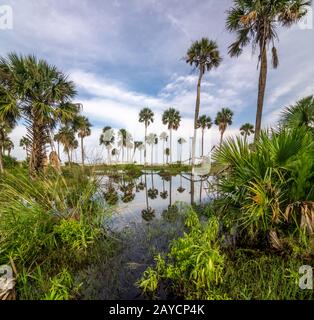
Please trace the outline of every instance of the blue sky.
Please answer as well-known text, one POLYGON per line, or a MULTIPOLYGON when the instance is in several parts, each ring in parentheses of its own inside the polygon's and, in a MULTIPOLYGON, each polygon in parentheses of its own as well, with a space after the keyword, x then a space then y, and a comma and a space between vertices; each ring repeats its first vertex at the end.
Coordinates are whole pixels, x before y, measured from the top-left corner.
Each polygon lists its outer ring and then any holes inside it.
MULTIPOLYGON (((229 58, 226 50, 234 37, 225 30, 226 11, 232 4, 232 0, 204 0, 200 1, 176 0, 114 0, 110 1, 60 0, 8 0, 4 2, 13 8, 13 30, 0 30, 1 45, 0 54, 5 55, 11 51, 27 54, 31 53, 46 60, 62 69, 76 83, 78 92, 77 101, 84 104, 84 112, 93 124, 93 135, 86 140, 87 150, 97 158, 102 157, 102 151, 97 144, 102 127, 110 125, 116 128, 126 127, 137 140, 143 139, 143 126, 137 122, 139 109, 149 106, 156 112, 156 120, 150 131, 159 134, 166 129, 161 123, 161 114, 166 108, 174 107, 180 110, 183 120, 176 136, 188 138, 192 133, 192 122, 195 104, 196 76, 182 58, 192 42, 204 36, 217 41, 224 60, 220 67, 206 76, 202 88, 201 113, 205 113, 214 118, 218 110, 224 107, 229 107, 235 112, 234 123, 228 130, 229 135, 237 134, 241 124, 248 122, 255 123, 255 116, 258 74, 257 67, 257 57, 252 55, 250 46, 239 59, 229 58)), ((263 122, 265 127, 276 122, 282 108, 302 97, 314 93, 314 65, 313 61, 314 35, 313 29, 303 30, 297 26, 290 29, 279 30, 280 41, 278 45, 280 64, 278 70, 269 70, 263 122)), ((216 143, 218 138, 217 128, 213 128, 206 134, 206 146, 216 143)), ((12 137, 16 145, 25 131, 20 125, 13 133, 12 137)), ((24 151, 17 147, 13 154, 19 158, 24 156, 24 151)), ((184 150, 188 154, 188 145, 184 150)))

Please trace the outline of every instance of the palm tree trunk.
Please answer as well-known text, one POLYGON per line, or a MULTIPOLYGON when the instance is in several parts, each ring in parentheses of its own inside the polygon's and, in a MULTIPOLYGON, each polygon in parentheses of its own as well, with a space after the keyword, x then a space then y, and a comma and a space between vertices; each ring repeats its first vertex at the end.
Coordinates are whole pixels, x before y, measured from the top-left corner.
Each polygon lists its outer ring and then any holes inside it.
POLYGON ((202 129, 202 158, 204 155, 204 129, 202 129))
POLYGON ((225 131, 221 130, 220 144, 220 149, 222 146, 223 138, 224 132, 225 131))
POLYGON ((172 164, 172 129, 170 129, 170 149, 169 147, 170 151, 169 149, 170 157, 170 164, 172 164))
POLYGON ((165 140, 163 140, 163 165, 165 165, 165 140))
POLYGON ((69 165, 71 165, 70 151, 69 150, 67 151, 68 161, 69 165))
POLYGON ((154 146, 152 143, 151 150, 151 164, 153 167, 153 146, 154 146))
POLYGON ((203 74, 203 67, 200 67, 199 77, 197 87, 197 92, 196 103, 194 121, 194 134, 192 144, 192 165, 194 168, 195 162, 196 142, 197 134, 197 121, 199 116, 200 104, 200 103, 201 83, 203 74))
POLYGON ((81 154, 82 164, 84 167, 84 148, 83 141, 83 137, 81 137, 81 154))
POLYGON ((33 123, 31 128, 28 129, 31 131, 32 140, 33 139, 31 148, 30 165, 30 174, 33 176, 43 169, 43 165, 45 154, 45 142, 46 144, 45 128, 41 121, 37 119, 36 114, 33 119, 33 123))
POLYGON ((146 149, 146 142, 147 130, 147 126, 145 123, 145 129, 144 144, 144 148, 145 146, 144 153, 144 165, 146 165, 146 154, 147 156, 146 149))
POLYGON ((266 86, 267 74, 267 54, 266 47, 265 45, 261 45, 261 63, 259 80, 258 91, 257 111, 256 114, 255 135, 254 141, 255 140, 256 142, 259 137, 261 129, 262 116, 264 100, 266 86))

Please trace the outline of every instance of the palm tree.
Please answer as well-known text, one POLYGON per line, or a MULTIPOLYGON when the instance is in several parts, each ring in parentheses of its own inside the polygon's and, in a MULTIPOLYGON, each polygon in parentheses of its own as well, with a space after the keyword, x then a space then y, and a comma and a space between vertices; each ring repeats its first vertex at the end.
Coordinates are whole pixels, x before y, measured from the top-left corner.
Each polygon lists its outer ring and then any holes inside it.
POLYGON ((158 142, 158 138, 156 134, 152 133, 147 136, 147 144, 151 146, 151 165, 153 165, 153 154, 154 146, 156 143, 156 139, 158 142))
POLYGON ((132 158, 132 162, 134 162, 134 160, 135 154, 137 149, 141 149, 140 148, 143 144, 143 142, 141 141, 134 141, 134 149, 132 158))
POLYGON ((290 128, 297 128, 303 126, 314 130, 314 96, 309 96, 298 101, 295 105, 285 108, 282 114, 282 118, 281 122, 286 126, 290 128))
POLYGON ((57 142, 57 146, 58 156, 60 160, 60 137, 59 133, 56 133, 54 136, 54 141, 57 142))
POLYGON ((14 149, 14 144, 10 138, 8 137, 4 140, 3 147, 3 152, 7 151, 7 155, 10 156, 11 154, 12 149, 14 149))
POLYGON ((223 108, 219 113, 218 111, 215 121, 215 123, 218 127, 219 125, 219 130, 221 134, 220 143, 220 147, 221 149, 223 138, 223 136, 227 128, 227 126, 232 124, 232 122, 233 112, 228 108, 223 108))
POLYGON ((154 114, 151 109, 147 108, 145 108, 141 110, 139 114, 139 121, 140 123, 144 123, 145 127, 144 146, 145 146, 144 153, 144 164, 146 164, 146 145, 147 129, 150 124, 154 122, 154 114))
POLYGON ((167 147, 164 152, 166 156, 166 162, 168 165, 169 161, 170 151, 170 148, 167 147))
POLYGON ((142 163, 142 151, 145 150, 145 147, 143 142, 141 142, 141 144, 137 147, 140 152, 140 163, 142 163))
POLYGON ((124 161, 124 148, 126 147, 127 141, 127 133, 126 129, 120 129, 118 132, 119 140, 118 144, 121 148, 122 152, 122 164, 124 161))
POLYGON ((83 116, 76 116, 74 127, 75 131, 79 132, 78 133, 78 137, 80 138, 81 142, 81 154, 82 164, 84 167, 84 157, 85 159, 84 146, 83 141, 86 137, 91 135, 91 128, 92 126, 87 117, 83 116))
POLYGON ((114 130, 109 126, 107 126, 103 128, 103 131, 100 137, 99 143, 101 144, 99 145, 103 145, 106 147, 107 151, 107 160, 109 165, 111 161, 111 152, 110 152, 115 141, 115 139, 114 130))
POLYGON ((272 47, 271 53, 272 57, 272 64, 274 68, 278 68, 279 60, 277 50, 274 44, 275 40, 278 40, 278 35, 276 31, 277 27, 289 27, 300 20, 307 12, 307 7, 311 5, 311 1, 303 0, 262 0, 234 0, 234 6, 228 11, 228 15, 226 25, 227 30, 236 34, 236 41, 229 46, 229 53, 231 57, 238 57, 243 51, 245 47, 252 42, 253 52, 258 48, 258 60, 260 72, 259 78, 257 106, 255 130, 255 142, 258 138, 261 130, 262 115, 267 78, 268 60, 267 54, 268 48, 272 47))
POLYGON ((197 136, 197 123, 199 116, 200 107, 200 103, 201 85, 202 79, 206 71, 208 72, 215 68, 219 68, 218 67, 222 61, 218 48, 217 43, 206 38, 202 38, 200 41, 196 41, 192 44, 187 53, 186 62, 198 69, 199 74, 198 78, 196 103, 194 119, 194 135, 192 143, 192 164, 194 167, 195 163, 196 140, 197 136))
POLYGON ((46 156, 46 147, 47 137, 58 122, 72 117, 77 107, 70 102, 76 93, 73 82, 69 81, 67 77, 54 66, 49 65, 46 61, 37 59, 33 56, 20 56, 14 53, 10 53, 7 58, 0 58, 0 93, 1 97, 0 112, 0 118, 4 119, 9 118, 19 119, 23 118, 27 124, 27 134, 31 142, 30 171, 33 176, 43 169, 44 163, 46 156))
POLYGON ((22 147, 26 152, 26 160, 29 156, 29 150, 31 143, 31 142, 27 137, 23 136, 20 141, 20 147, 22 147))
POLYGON ((179 138, 178 140, 178 144, 180 147, 180 153, 179 160, 181 164, 182 162, 182 150, 183 152, 182 147, 182 145, 186 143, 186 140, 183 138, 179 138))
POLYGON ((119 152, 119 150, 115 148, 113 148, 111 152, 111 155, 115 157, 116 157, 116 162, 118 162, 119 152))
POLYGON ((64 126, 60 128, 58 132, 59 142, 63 145, 64 149, 64 152, 67 154, 68 158, 68 163, 71 164, 71 154, 73 150, 77 148, 77 141, 75 138, 75 133, 73 129, 67 126, 64 126))
POLYGON ((163 166, 165 163, 165 144, 168 140, 168 134, 165 132, 163 132, 161 133, 159 138, 163 141, 163 166))
POLYGON ((255 132, 254 130, 254 126, 253 125, 249 123, 245 123, 245 124, 241 126, 240 131, 241 135, 244 136, 244 140, 246 141, 248 136, 249 136, 255 132))
POLYGON ((178 130, 181 120, 180 112, 176 110, 173 108, 169 108, 168 110, 164 111, 162 118, 162 121, 164 125, 168 125, 168 129, 170 132, 170 163, 172 163, 172 130, 178 130))
POLYGON ((5 149, 5 145, 7 144, 8 136, 12 131, 13 128, 15 124, 15 123, 12 119, 8 121, 0 121, 0 173, 3 173, 4 170, 3 165, 3 156, 5 149))
POLYGON ((202 150, 201 155, 203 158, 204 154, 204 134, 206 129, 210 129, 212 126, 212 121, 210 117, 205 115, 203 115, 199 117, 197 121, 197 128, 201 128, 202 132, 202 150))

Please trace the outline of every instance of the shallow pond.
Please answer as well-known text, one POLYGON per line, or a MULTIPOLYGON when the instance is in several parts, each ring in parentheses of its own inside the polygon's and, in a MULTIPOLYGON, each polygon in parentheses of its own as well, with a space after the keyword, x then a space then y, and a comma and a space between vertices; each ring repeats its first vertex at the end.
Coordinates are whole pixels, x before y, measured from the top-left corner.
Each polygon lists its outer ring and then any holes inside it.
POLYGON ((193 182, 189 174, 185 174, 174 176, 162 176, 153 172, 147 172, 139 178, 135 179, 127 179, 122 176, 114 178, 106 176, 101 178, 101 188, 106 200, 107 204, 112 206, 111 208, 113 215, 108 222, 111 229, 117 231, 138 224, 147 223, 155 219, 160 219, 165 212, 175 204, 180 202, 189 204, 194 203, 204 203, 210 201, 209 188, 210 179, 197 179, 193 182))
MULTIPOLYGON (((81 299, 125 299, 129 300, 138 299, 144 299, 136 284, 147 267, 154 264, 154 257, 158 254, 168 252, 170 242, 182 235, 184 228, 184 217, 180 208, 192 203, 204 203, 210 201, 209 188, 211 179, 205 180, 196 179, 193 183, 189 174, 163 177, 153 172, 147 172, 139 178, 133 180, 123 176, 110 177, 106 176, 101 177, 101 190, 108 206, 113 213, 109 219, 105 222, 111 231, 111 236, 116 239, 117 244, 113 256, 108 259, 108 253, 104 251, 103 258, 88 267, 83 276, 85 284, 82 293, 81 299)), ((161 292, 160 297, 165 300, 170 298, 161 292)))

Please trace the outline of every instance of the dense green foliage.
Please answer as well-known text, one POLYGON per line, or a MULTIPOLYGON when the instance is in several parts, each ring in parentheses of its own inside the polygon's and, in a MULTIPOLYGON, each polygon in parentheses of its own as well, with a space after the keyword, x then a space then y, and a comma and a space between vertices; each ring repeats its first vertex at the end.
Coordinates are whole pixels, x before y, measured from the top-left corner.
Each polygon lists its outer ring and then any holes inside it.
POLYGON ((78 269, 91 253, 91 248, 96 244, 98 239, 105 236, 104 230, 101 226, 101 218, 104 213, 101 200, 97 200, 97 181, 82 174, 81 170, 65 172, 64 177, 51 171, 47 177, 41 177, 41 179, 31 180, 24 170, 16 170, 12 173, 7 173, 1 177, 0 212, 0 264, 9 264, 12 260, 17 270, 17 294, 20 299, 68 299, 76 293, 76 288, 73 282, 73 272, 78 269))

